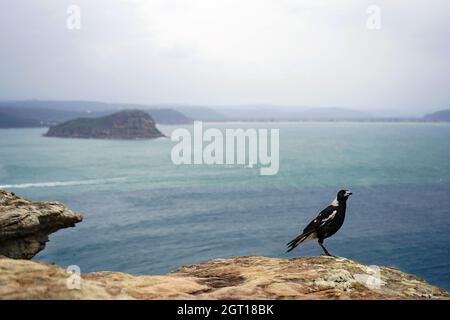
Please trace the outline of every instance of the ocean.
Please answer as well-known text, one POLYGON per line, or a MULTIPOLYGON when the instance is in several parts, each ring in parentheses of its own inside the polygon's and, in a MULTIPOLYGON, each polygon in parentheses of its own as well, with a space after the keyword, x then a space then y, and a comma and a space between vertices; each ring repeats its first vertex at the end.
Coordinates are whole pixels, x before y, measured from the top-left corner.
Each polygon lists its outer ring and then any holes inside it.
MULTIPOLYGON (((166 138, 147 141, 123 141, 47 138, 42 136, 46 129, 0 129, 0 186, 32 200, 58 200, 84 215, 84 221, 73 228, 61 230, 51 236, 46 248, 34 258, 63 266, 78 265, 82 272, 111 270, 139 274, 165 274, 183 265, 219 258, 248 255, 288 258, 322 254, 317 242, 308 242, 287 255, 285 244, 299 233, 316 214, 331 202, 340 188, 347 188, 353 192, 348 204, 346 220, 342 229, 324 243, 333 254, 356 260, 369 265, 388 265, 418 275, 433 284, 450 290, 450 125, 418 123, 327 123, 300 122, 296 123, 208 123, 205 127, 230 128, 276 128, 280 130, 280 167, 277 175, 261 176, 258 168, 236 166, 174 165, 171 160, 171 150, 175 143, 166 138)), ((159 126, 160 130, 169 135, 177 126, 159 126)))

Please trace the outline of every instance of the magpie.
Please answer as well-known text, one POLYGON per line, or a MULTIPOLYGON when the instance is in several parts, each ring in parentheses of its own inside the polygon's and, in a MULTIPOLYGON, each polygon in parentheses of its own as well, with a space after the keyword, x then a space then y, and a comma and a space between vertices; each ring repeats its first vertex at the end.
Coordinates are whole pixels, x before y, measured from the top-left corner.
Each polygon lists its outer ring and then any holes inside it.
POLYGON ((343 224, 345 218, 347 198, 353 193, 347 190, 340 190, 336 197, 330 205, 320 212, 318 216, 306 226, 302 233, 287 244, 288 248, 287 252, 291 251, 304 241, 309 240, 317 239, 325 254, 329 256, 332 256, 324 246, 323 243, 326 238, 330 237, 338 231, 343 224))

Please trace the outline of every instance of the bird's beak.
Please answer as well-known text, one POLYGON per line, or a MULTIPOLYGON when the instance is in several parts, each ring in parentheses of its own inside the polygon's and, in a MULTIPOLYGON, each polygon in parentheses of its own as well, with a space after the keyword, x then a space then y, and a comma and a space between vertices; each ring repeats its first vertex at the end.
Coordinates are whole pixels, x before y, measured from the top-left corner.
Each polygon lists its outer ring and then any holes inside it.
POLYGON ((345 193, 345 197, 346 195, 347 197, 353 194, 351 193, 353 192, 348 191, 345 193))

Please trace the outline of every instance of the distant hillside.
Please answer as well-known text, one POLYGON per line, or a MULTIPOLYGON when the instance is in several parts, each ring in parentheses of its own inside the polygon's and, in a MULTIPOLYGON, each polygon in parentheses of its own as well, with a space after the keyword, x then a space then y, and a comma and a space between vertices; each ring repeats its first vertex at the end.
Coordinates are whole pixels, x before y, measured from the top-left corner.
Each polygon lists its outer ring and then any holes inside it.
POLYGON ((47 101, 43 100, 26 100, 22 101, 0 101, 0 107, 27 108, 42 109, 46 109, 62 111, 78 112, 85 113, 108 111, 118 109, 125 109, 122 107, 117 106, 111 107, 115 104, 110 104, 101 102, 89 101, 67 101, 51 100, 47 101))
POLYGON ((324 108, 311 108, 299 106, 255 105, 213 106, 208 107, 204 106, 171 104, 155 105, 147 105, 123 103, 107 103, 91 101, 49 101, 30 100, 24 101, 0 102, 0 110, 6 108, 11 112, 11 109, 22 110, 30 118, 46 125, 54 125, 62 122, 81 117, 98 117, 113 113, 121 110, 134 109, 144 110, 150 114, 158 124, 190 124, 193 120, 210 121, 285 121, 308 120, 364 120, 373 119, 371 115, 355 110, 334 107, 324 108))
POLYGON ((190 118, 195 120, 212 121, 285 121, 308 120, 365 120, 373 118, 370 114, 364 113, 356 110, 341 108, 308 108, 295 106, 291 107, 271 105, 237 105, 235 106, 205 107, 197 106, 172 106, 173 109, 178 110, 190 118))
MULTIPOLYGON (((95 113, 79 112, 45 108, 35 107, 25 107, 3 106, 0 105, 0 114, 6 117, 13 118, 28 119, 30 124, 35 124, 29 126, 48 126, 57 124, 62 122, 81 117, 96 117, 104 115, 104 113, 97 112, 95 113)), ((17 127, 14 122, 7 122, 5 119, 0 127, 17 127)))
POLYGON ((425 115, 424 118, 427 121, 439 121, 450 122, 450 110, 442 110, 429 114, 425 115))
POLYGON ((179 125, 190 124, 195 120, 208 121, 339 121, 392 121, 396 122, 407 121, 450 121, 449 110, 444 110, 422 117, 409 117, 399 115, 395 116, 371 114, 356 110, 337 107, 321 107, 311 108, 303 106, 282 106, 257 104, 253 105, 209 106, 170 104, 147 105, 124 103, 107 103, 91 101, 50 101, 28 100, 26 101, 18 101, 0 102, 0 128, 21 127, 52 126, 78 118, 93 118, 108 115, 123 110, 132 110, 137 109, 145 111, 159 124, 179 125))
POLYGON ((323 108, 310 108, 298 106, 290 106, 262 105, 251 105, 249 106, 243 106, 223 107, 219 110, 227 118, 231 120, 258 121, 285 121, 308 120, 359 120, 364 119, 364 120, 372 118, 372 115, 355 110, 335 107, 323 108))
POLYGON ((145 112, 140 110, 125 110, 114 114, 98 118, 81 118, 69 121, 49 128, 45 136, 52 137, 86 138, 105 139, 149 139, 165 136, 155 127, 155 122, 151 116, 145 112))
POLYGON ((152 116, 156 123, 161 124, 166 124, 170 125, 179 124, 188 124, 193 122, 193 120, 189 118, 182 113, 178 111, 171 109, 142 109, 147 113, 152 116))
MULTIPOLYGON (((132 105, 110 104, 95 102, 40 101, 17 101, 13 102, 0 102, 0 128, 51 126, 70 120, 78 118, 92 118, 104 116, 125 109, 130 109, 132 105)), ((146 105, 141 108, 136 107, 133 109, 142 109, 149 113, 158 124, 188 124, 193 121, 181 113, 172 109, 166 108, 150 108, 146 105)))
POLYGON ((184 114, 191 119, 199 121, 223 121, 232 120, 228 116, 223 114, 221 109, 219 110, 210 107, 196 106, 173 106, 172 108, 184 114))
POLYGON ((24 117, 18 115, 10 114, 7 112, 3 112, 3 110, 0 110, 0 128, 19 128, 34 127, 38 127, 40 126, 40 122, 35 120, 24 117))

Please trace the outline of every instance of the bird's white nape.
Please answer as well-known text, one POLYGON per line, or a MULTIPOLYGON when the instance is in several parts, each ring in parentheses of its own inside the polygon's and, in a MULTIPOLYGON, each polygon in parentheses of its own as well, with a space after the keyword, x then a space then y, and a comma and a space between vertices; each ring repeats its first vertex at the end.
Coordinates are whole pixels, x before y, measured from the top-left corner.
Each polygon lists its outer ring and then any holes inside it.
POLYGON ((337 196, 332 202, 331 205, 334 206, 339 206, 339 201, 337 200, 337 196))

